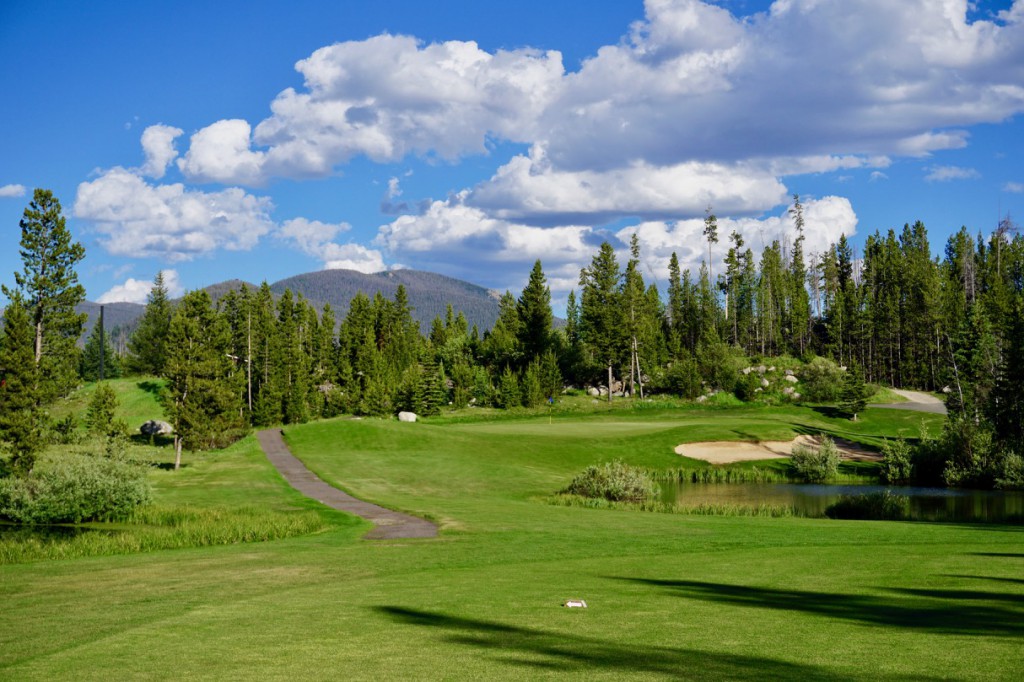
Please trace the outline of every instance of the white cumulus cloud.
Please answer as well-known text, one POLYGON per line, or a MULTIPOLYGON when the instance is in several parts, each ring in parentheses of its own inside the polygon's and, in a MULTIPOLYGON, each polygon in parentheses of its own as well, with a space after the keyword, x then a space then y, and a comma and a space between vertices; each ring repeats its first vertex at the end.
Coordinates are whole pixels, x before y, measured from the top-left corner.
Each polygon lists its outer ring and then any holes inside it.
POLYGON ((182 130, 178 128, 161 124, 146 127, 141 137, 141 143, 145 156, 145 161, 139 171, 144 175, 156 179, 163 178, 167 167, 179 154, 174 147, 174 140, 183 134, 182 130))
POLYGON ((1003 191, 1010 193, 1024 194, 1024 183, 1018 182, 1006 182, 1003 186, 1003 191))
POLYGON ((177 161, 178 168, 191 180, 199 182, 210 182, 248 184, 262 184, 262 169, 265 157, 262 152, 250 150, 251 130, 249 123, 240 119, 218 121, 200 130, 191 136, 189 149, 185 156, 177 161))
POLYGON ((9 184, 0 186, 0 198, 11 198, 24 196, 26 189, 24 185, 18 184, 9 184))
POLYGON ((276 233, 279 238, 292 243, 300 250, 308 255, 322 260, 324 269, 348 269, 368 273, 380 272, 387 269, 380 251, 371 249, 355 243, 338 244, 334 240, 341 234, 350 230, 351 226, 346 223, 328 223, 302 218, 296 218, 284 222, 276 233))
POLYGON ((251 195, 236 187, 213 192, 186 189, 182 184, 152 185, 131 171, 117 167, 101 173, 95 180, 79 184, 74 207, 75 216, 93 223, 96 231, 103 235, 99 242, 112 254, 136 257, 160 257, 172 261, 185 260, 220 249, 249 250, 275 226, 269 216, 272 205, 270 199, 251 195))
POLYGON ((720 6, 695 0, 646 0, 646 20, 636 23, 627 41, 602 48, 575 73, 569 74, 540 125, 551 162, 568 169, 615 167, 641 159, 660 166, 693 160, 718 161, 817 155, 917 155, 965 145, 966 133, 957 127, 1002 121, 1024 109, 1024 22, 967 21, 968 0, 905 0, 901 2, 794 0, 777 0, 769 11, 741 20, 720 6))
POLYGON ((659 168, 640 161, 618 169, 565 171, 553 167, 536 147, 529 157, 518 156, 499 169, 494 177, 473 189, 466 202, 498 218, 543 223, 602 223, 623 216, 657 217, 701 214, 710 205, 720 212, 733 214, 758 213, 785 200, 787 191, 774 174, 753 164, 729 164, 689 162, 659 168))
MULTIPOLYGON (((152 280, 143 280, 128 278, 124 283, 116 285, 99 297, 96 302, 103 304, 118 302, 127 302, 145 304, 153 286, 152 280)), ((171 269, 167 269, 163 271, 164 284, 170 297, 179 297, 184 291, 180 281, 178 271, 171 269)))
POLYGON ((324 176, 357 154, 379 162, 396 161, 408 154, 436 155, 450 161, 466 154, 486 152, 489 136, 522 142, 532 139, 539 116, 560 82, 563 71, 560 54, 523 49, 490 53, 480 49, 475 42, 452 41, 422 45, 415 38, 383 34, 363 41, 348 41, 319 49, 295 66, 304 77, 304 90, 286 89, 271 104, 272 115, 250 130, 248 122, 236 120, 218 121, 193 135, 188 153, 178 164, 190 180, 258 185, 271 176, 303 177, 324 176))

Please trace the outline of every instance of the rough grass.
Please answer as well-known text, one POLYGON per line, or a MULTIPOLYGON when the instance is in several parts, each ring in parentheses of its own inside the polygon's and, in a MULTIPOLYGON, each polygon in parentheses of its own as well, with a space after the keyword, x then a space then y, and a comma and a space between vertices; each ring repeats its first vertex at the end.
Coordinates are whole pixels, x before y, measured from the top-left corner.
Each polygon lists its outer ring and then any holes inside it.
MULTIPOLYGON (((588 465, 614 458, 659 471, 688 464, 671 451, 676 444, 717 434, 747 439, 813 430, 866 440, 916 434, 917 416, 866 413, 856 426, 806 408, 725 411, 676 409, 558 417, 537 416, 491 422, 401 424, 382 420, 336 421, 286 429, 289 444, 320 476, 376 503, 432 515, 444 524, 437 540, 361 541, 361 523, 277 541, 0 566, 0 678, 21 680, 141 678, 272 679, 587 679, 1016 679, 1024 665, 1024 540, 1018 528, 633 512, 543 504, 542 500, 588 465), (590 609, 563 609, 568 598, 585 598, 590 609)), ((185 470, 154 472, 158 501, 209 508, 255 505, 302 508, 245 443, 223 453, 186 458, 185 470)))

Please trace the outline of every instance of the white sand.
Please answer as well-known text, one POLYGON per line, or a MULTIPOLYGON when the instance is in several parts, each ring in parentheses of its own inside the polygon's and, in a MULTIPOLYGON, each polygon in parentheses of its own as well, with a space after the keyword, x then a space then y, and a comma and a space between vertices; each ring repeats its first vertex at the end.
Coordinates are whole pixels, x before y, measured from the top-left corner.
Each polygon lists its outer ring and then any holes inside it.
MULTIPOLYGON (((738 442, 705 442, 681 444, 675 448, 676 454, 690 458, 703 460, 715 464, 724 464, 745 461, 763 460, 790 457, 794 446, 799 444, 814 447, 818 445, 819 440, 816 436, 802 435, 790 441, 738 442)), ((867 461, 878 460, 881 455, 849 442, 835 439, 841 458, 851 460, 867 461)))

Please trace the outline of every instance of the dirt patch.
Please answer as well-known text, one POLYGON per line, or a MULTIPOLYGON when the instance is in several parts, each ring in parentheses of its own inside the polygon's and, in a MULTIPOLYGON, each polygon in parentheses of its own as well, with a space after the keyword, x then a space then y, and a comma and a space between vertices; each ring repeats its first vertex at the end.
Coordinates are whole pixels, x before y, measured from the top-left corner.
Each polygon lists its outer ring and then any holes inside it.
MULTIPOLYGON (((690 443, 678 445, 675 449, 676 454, 695 459, 699 459, 714 464, 725 464, 739 462, 783 458, 791 456, 794 445, 817 447, 820 441, 818 436, 802 435, 790 441, 734 442, 725 441, 690 443)), ((860 445, 842 439, 834 439, 842 459, 856 461, 880 461, 881 455, 860 445)))

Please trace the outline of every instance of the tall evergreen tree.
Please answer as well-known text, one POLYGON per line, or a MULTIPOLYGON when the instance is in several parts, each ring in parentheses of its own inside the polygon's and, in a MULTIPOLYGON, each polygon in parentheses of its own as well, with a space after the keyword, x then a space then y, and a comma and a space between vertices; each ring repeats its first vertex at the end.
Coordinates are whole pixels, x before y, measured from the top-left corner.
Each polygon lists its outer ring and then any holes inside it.
POLYGON ((144 312, 128 342, 129 354, 126 365, 131 372, 144 375, 163 376, 166 359, 166 343, 172 311, 162 270, 154 278, 153 286, 147 296, 147 302, 144 312))
POLYGON ((121 362, 110 343, 107 334, 100 334, 100 324, 98 319, 85 344, 80 357, 79 374, 84 381, 97 381, 100 377, 101 353, 103 365, 103 374, 106 379, 117 378, 121 376, 121 362))
POLYGON ((12 468, 18 473, 28 474, 33 469, 37 453, 43 448, 42 418, 36 393, 38 383, 36 377, 37 367, 34 361, 34 339, 32 323, 19 293, 14 293, 3 315, 3 331, 0 337, 0 440, 5 441, 12 453, 12 468))
POLYGON ((550 290, 547 285, 541 262, 537 260, 532 268, 527 286, 523 290, 517 302, 517 310, 520 322, 519 335, 519 344, 525 359, 530 361, 543 355, 551 347, 551 332, 552 318, 550 290))
MULTIPOLYGON (((85 289, 79 284, 75 267, 84 257, 85 252, 80 243, 73 242, 66 226, 60 203, 49 190, 37 189, 19 224, 21 230, 20 253, 24 267, 24 271, 14 274, 18 292, 32 323, 34 336, 33 345, 37 387, 35 394, 37 400, 44 404, 70 391, 77 382, 78 354, 76 343, 81 335, 86 316, 75 312, 75 306, 85 300, 85 289)), ((9 300, 14 298, 15 292, 3 286, 2 291, 9 300)))
POLYGON ((230 331, 224 319, 213 310, 209 295, 203 290, 187 293, 177 308, 171 321, 168 338, 168 353, 165 373, 167 384, 164 404, 175 433, 175 470, 180 467, 182 449, 199 450, 227 444, 233 438, 241 435, 241 402, 237 384, 240 378, 228 353, 230 346, 230 331))
POLYGON ((581 288, 580 337, 587 356, 592 364, 605 367, 607 371, 608 399, 611 400, 614 380, 613 369, 623 355, 625 340, 621 324, 620 278, 622 277, 613 248, 609 242, 604 242, 592 260, 590 267, 582 270, 579 281, 581 288))
POLYGON ((796 232, 789 269, 789 286, 787 310, 788 314, 788 327, 791 331, 793 349, 803 355, 807 349, 811 318, 810 313, 810 298, 806 287, 807 269, 804 260, 803 246, 805 239, 804 231, 805 223, 802 204, 798 194, 793 194, 794 205, 790 210, 796 232))

